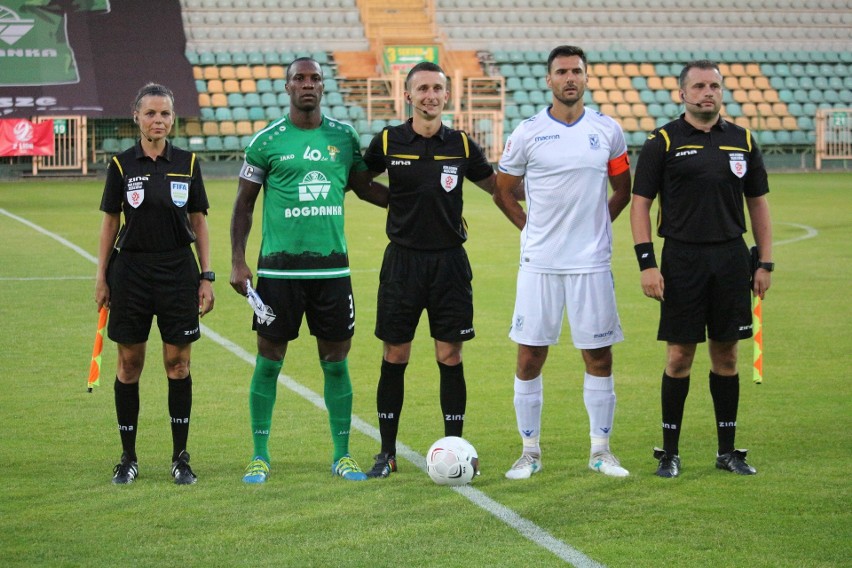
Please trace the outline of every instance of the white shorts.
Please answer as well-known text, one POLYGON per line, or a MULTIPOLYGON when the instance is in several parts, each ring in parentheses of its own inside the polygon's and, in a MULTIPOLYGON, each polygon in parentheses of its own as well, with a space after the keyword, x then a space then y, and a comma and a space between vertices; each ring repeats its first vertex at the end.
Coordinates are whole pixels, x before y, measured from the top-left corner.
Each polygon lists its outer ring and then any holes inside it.
POLYGON ((561 333, 563 313, 566 309, 573 343, 577 349, 594 349, 609 346, 624 339, 616 305, 613 276, 610 271, 582 274, 547 274, 518 271, 516 299, 512 324, 509 336, 516 343, 532 346, 543 346, 557 344, 561 333))

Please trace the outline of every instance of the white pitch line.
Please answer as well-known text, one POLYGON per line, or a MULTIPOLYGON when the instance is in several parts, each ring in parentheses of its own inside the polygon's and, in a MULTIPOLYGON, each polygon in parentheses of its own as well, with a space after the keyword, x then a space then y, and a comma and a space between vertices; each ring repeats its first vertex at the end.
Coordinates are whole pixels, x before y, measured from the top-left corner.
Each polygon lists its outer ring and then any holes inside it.
POLYGON ((799 228, 805 231, 804 235, 787 239, 781 241, 773 242, 773 246, 776 246, 793 243, 816 237, 818 233, 817 229, 806 225, 786 222, 779 222, 772 225, 785 225, 799 228))
MULTIPOLYGON (((578 568, 604 568, 603 564, 598 563, 564 542, 558 539, 542 528, 472 487, 467 486, 452 488, 458 493, 511 528, 515 530, 534 544, 549 551, 559 558, 578 568)), ((38 232, 55 240, 96 264, 98 259, 86 251, 63 238, 27 220, 0 208, 0 213, 18 221, 38 232)), ((250 365, 255 365, 255 356, 246 350, 202 324, 201 328, 204 335, 250 365)), ((279 374, 279 382, 320 409, 326 411, 324 398, 288 376, 279 374)), ((397 443, 397 453, 420 469, 425 472, 425 457, 403 444, 397 443)), ((352 428, 380 443, 381 439, 378 429, 353 414, 352 419, 352 428)))

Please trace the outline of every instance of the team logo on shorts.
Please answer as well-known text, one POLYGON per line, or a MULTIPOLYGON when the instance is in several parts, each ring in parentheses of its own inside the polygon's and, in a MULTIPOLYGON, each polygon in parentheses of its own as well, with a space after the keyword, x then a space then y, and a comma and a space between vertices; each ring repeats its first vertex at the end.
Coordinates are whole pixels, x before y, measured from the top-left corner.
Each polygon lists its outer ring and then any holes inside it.
POLYGON ((441 178, 441 184, 445 191, 448 192, 452 191, 458 185, 458 167, 445 165, 442 169, 441 178))
POLYGON ((514 325, 514 329, 518 331, 523 331, 524 325, 524 316, 522 315, 516 315, 515 318, 514 325))
POLYGON ((747 171, 747 165, 743 154, 739 153, 731 153, 730 156, 730 168, 733 173, 739 178, 743 178, 747 171))
POLYGON ((600 142, 599 135, 597 134, 589 134, 588 137, 589 137, 590 149, 595 150, 600 148, 600 142))
POLYGON ((189 190, 189 184, 186 182, 180 182, 172 181, 170 185, 171 198, 174 204, 178 207, 182 207, 187 203, 189 190))

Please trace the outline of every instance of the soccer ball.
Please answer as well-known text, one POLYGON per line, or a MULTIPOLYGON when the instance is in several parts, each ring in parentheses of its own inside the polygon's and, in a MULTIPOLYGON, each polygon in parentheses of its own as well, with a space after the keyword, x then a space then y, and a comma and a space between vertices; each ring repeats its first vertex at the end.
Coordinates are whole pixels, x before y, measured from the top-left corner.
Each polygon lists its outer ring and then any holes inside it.
POLYGON ((426 456, 427 471, 430 477, 438 485, 460 486, 471 482, 478 469, 478 458, 476 450, 469 442, 462 438, 453 436, 449 436, 437 440, 430 448, 426 456))

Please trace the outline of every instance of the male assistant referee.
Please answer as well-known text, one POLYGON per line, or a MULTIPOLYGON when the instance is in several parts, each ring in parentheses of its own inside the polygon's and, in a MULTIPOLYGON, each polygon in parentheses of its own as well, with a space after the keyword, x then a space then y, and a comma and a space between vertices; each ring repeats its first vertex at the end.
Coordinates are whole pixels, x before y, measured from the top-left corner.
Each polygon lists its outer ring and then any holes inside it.
POLYGON ((686 110, 678 119, 650 133, 638 157, 631 209, 631 224, 644 294, 661 302, 658 340, 667 341, 667 361, 661 387, 663 448, 655 448, 654 457, 659 460, 656 475, 667 478, 677 477, 680 471, 679 438, 696 345, 707 338, 711 365, 709 384, 715 412, 718 439, 717 468, 743 475, 753 475, 757 471, 746 462, 746 450, 734 449, 739 397, 739 376, 737 372, 737 341, 752 337, 750 289, 762 299, 770 286, 771 258, 771 223, 766 195, 769 190, 762 155, 750 131, 720 118, 724 82, 717 63, 702 59, 686 64, 679 77, 679 91, 686 110), (650 208, 655 197, 659 196, 658 234, 665 239, 660 270, 657 266, 651 239, 650 208), (746 232, 743 197, 748 209, 752 231, 759 251, 759 264, 752 268, 749 252, 742 235, 746 232))

